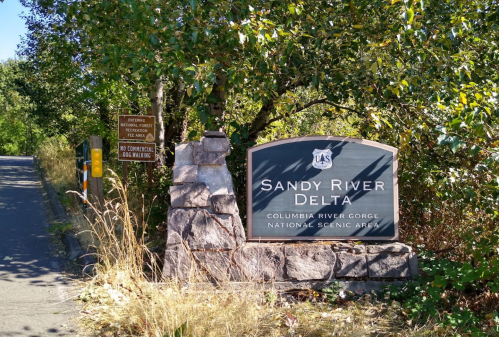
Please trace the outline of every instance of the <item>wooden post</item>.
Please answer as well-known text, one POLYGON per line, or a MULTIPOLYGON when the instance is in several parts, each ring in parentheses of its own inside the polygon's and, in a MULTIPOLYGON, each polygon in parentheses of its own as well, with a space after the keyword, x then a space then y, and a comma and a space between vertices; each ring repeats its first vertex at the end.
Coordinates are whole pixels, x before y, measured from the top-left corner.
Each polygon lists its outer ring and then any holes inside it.
POLYGON ((128 163, 127 161, 123 161, 123 186, 126 188, 128 181, 128 163))
POLYGON ((163 117, 163 91, 164 87, 163 80, 163 76, 161 76, 156 80, 154 88, 150 93, 150 99, 152 112, 155 117, 156 115, 156 143, 158 152, 156 156, 156 166, 161 169, 165 164, 165 131, 163 117))
MULTIPOLYGON (((90 197, 89 199, 93 206, 101 213, 104 204, 103 191, 103 178, 101 177, 99 178, 93 177, 91 173, 89 179, 90 187, 90 197)), ((90 143, 91 149, 102 149, 102 136, 90 136, 90 143)), ((88 171, 91 172, 91 167, 88 171)))
MULTIPOLYGON (((126 189, 128 182, 128 162, 126 161, 124 161, 122 165, 123 171, 123 185, 126 189)), ((125 115, 127 115, 129 114, 129 110, 127 109, 125 109, 124 112, 125 115)))
POLYGON ((148 185, 148 190, 150 191, 152 189, 153 183, 152 179, 153 173, 153 165, 154 163, 149 162, 147 163, 147 167, 148 185))
MULTIPOLYGON (((155 163, 148 162, 147 165, 147 170, 148 186, 148 190, 149 192, 152 188, 153 184, 152 180, 153 172, 153 164, 155 163)), ((148 108, 148 115, 153 115, 153 113, 152 108, 148 108)))

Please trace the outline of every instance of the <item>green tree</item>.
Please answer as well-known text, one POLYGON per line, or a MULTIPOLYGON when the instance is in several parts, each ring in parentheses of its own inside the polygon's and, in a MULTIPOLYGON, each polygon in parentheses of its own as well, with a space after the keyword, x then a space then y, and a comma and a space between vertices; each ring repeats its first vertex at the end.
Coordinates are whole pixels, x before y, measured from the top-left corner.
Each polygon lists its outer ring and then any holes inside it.
POLYGON ((23 88, 29 80, 23 70, 24 62, 9 60, 0 64, 0 155, 25 155, 32 154, 43 137, 38 126, 33 120, 33 113, 34 105, 30 97, 23 92, 23 88))
POLYGON ((235 152, 232 158, 244 171, 244 149, 262 139, 271 140, 276 130, 293 122, 306 124, 348 120, 362 137, 389 143, 401 149, 400 161, 403 220, 412 226, 424 225, 425 213, 434 213, 435 196, 443 203, 452 204, 461 219, 482 210, 492 220, 497 203, 498 186, 497 111, 497 40, 498 4, 494 1, 370 1, 366 0, 304 1, 218 0, 196 1, 81 1, 51 0, 31 3, 33 7, 53 24, 46 25, 46 39, 57 41, 54 47, 59 53, 79 59, 79 67, 99 77, 130 84, 135 96, 156 90, 162 78, 164 99, 165 141, 170 144, 185 137, 187 129, 197 129, 188 113, 195 112, 200 123, 208 128, 223 128, 230 133, 235 152))

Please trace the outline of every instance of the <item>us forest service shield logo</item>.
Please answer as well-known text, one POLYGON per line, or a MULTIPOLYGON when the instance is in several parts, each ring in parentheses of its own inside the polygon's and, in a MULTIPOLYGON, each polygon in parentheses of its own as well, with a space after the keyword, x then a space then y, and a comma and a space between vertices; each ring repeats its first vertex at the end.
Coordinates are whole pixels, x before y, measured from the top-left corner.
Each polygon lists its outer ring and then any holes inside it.
POLYGON ((320 169, 322 170, 331 168, 333 163, 332 158, 332 152, 328 149, 323 150, 315 149, 313 152, 313 160, 312 164, 314 168, 320 169))

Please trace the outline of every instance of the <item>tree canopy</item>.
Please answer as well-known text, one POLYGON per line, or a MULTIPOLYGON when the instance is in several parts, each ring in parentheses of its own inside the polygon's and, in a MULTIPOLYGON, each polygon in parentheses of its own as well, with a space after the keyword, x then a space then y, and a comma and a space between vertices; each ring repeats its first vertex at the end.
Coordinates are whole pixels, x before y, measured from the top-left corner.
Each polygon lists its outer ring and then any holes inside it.
POLYGON ((337 134, 335 127, 357 136, 387 143, 400 148, 403 221, 423 223, 425 218, 415 214, 431 214, 433 196, 452 203, 463 214, 482 212, 496 218, 498 191, 498 36, 499 10, 496 1, 374 1, 362 0, 308 1, 212 0, 166 1, 144 0, 109 1, 27 0, 23 3, 32 10, 27 19, 30 29, 22 53, 34 66, 35 72, 58 84, 62 93, 64 80, 88 94, 79 97, 88 107, 80 115, 100 120, 98 129, 107 134, 111 141, 116 115, 126 110, 144 114, 161 87, 163 110, 158 110, 164 119, 167 156, 172 150, 173 143, 194 137, 202 128, 223 128, 231 137, 234 149, 232 159, 244 172, 244 149, 258 142, 272 140, 277 136, 297 136, 311 132, 337 134))

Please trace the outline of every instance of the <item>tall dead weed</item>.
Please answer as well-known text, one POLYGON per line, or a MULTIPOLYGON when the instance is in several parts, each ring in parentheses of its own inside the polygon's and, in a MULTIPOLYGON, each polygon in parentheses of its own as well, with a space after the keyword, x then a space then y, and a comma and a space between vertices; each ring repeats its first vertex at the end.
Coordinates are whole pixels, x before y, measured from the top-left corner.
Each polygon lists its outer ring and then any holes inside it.
POLYGON ((413 326, 405 321, 401 307, 377 300, 369 294, 358 300, 334 304, 327 301, 320 292, 311 291, 309 295, 298 300, 288 294, 278 292, 269 284, 249 283, 237 286, 229 283, 217 286, 211 285, 200 271, 194 269, 188 282, 163 279, 160 269, 159 256, 149 251, 146 241, 147 219, 139 219, 129 209, 126 189, 115 174, 110 181, 116 198, 107 201, 102 212, 95 211, 94 220, 91 224, 97 255, 99 262, 96 266, 96 276, 87 283, 79 298, 84 304, 81 322, 96 336, 141 336, 156 337, 199 336, 386 336, 417 336, 422 328, 425 336, 451 336, 431 323, 424 327, 413 326))

